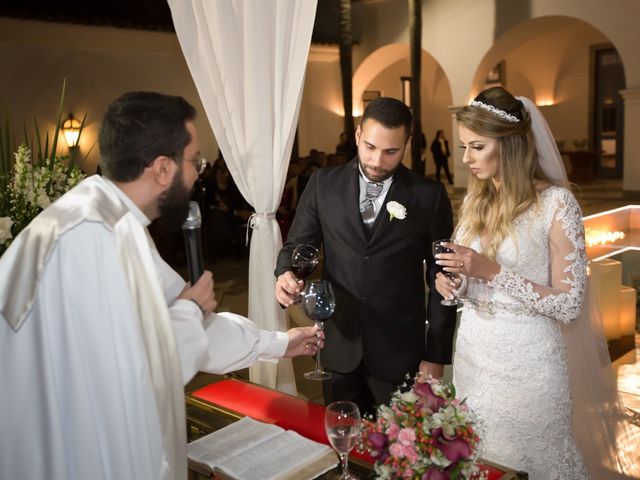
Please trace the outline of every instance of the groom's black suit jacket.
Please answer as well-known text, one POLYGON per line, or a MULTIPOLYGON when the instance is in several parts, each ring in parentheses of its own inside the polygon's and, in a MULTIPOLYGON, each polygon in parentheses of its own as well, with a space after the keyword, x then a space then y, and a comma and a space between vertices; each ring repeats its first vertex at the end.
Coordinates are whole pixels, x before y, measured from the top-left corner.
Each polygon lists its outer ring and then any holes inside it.
POLYGON ((421 360, 444 364, 451 362, 452 342, 455 325, 455 308, 440 306, 441 297, 434 289, 435 266, 431 251, 432 240, 451 237, 452 229, 452 210, 444 185, 421 177, 400 164, 371 233, 366 231, 359 209, 359 171, 357 158, 345 164, 317 170, 310 179, 300 199, 292 226, 277 261, 276 276, 290 269, 291 253, 298 243, 324 244, 323 278, 332 282, 336 297, 336 312, 325 325, 326 340, 322 356, 324 366, 341 373, 353 371, 363 359, 368 370, 376 379, 394 382, 400 381, 406 373, 414 374, 421 360), (407 208, 406 219, 391 219, 385 207, 388 201, 396 201, 407 208), (426 316, 423 259, 428 267, 427 280, 431 290, 426 316), (425 322, 428 317, 429 327, 425 347, 425 322))

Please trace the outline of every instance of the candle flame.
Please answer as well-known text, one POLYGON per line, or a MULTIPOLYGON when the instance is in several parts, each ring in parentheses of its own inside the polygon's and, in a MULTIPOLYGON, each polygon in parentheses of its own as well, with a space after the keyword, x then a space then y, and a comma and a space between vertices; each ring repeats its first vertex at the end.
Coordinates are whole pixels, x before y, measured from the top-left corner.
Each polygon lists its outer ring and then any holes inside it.
POLYGON ((585 236, 586 242, 588 247, 599 245, 604 245, 609 243, 613 243, 617 241, 625 238, 625 233, 621 231, 612 231, 598 230, 587 228, 585 232, 585 236))

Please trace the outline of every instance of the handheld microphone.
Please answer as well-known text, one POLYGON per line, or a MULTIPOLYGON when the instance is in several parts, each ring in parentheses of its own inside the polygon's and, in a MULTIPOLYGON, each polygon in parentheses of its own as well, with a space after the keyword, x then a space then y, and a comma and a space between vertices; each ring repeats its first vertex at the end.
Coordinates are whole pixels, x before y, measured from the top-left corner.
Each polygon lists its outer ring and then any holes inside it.
POLYGON ((201 227, 202 219, 198 203, 194 201, 189 201, 189 212, 187 217, 182 226, 185 243, 186 259, 189 277, 192 286, 195 284, 202 274, 204 270, 202 243, 201 234, 201 227))

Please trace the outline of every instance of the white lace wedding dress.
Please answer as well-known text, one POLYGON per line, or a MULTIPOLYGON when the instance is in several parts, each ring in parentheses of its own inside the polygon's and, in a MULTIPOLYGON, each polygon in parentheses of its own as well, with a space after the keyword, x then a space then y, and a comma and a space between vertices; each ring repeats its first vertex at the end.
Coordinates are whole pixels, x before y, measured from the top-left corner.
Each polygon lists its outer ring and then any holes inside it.
MULTIPOLYGON (((481 457, 513 468, 526 471, 532 480, 565 480, 589 478, 583 459, 571 436, 572 405, 567 367, 567 355, 560 328, 561 323, 575 320, 581 311, 586 285, 586 261, 583 226, 579 207, 571 192, 559 187, 549 187, 540 194, 540 202, 517 218, 515 224, 515 235, 505 240, 498 250, 496 260, 502 267, 501 272, 489 283, 469 278, 466 292, 462 293, 464 307, 457 335, 456 350, 453 366, 454 384, 459 394, 478 415, 481 422, 481 457)), ((479 239, 471 247, 480 252, 479 239)))

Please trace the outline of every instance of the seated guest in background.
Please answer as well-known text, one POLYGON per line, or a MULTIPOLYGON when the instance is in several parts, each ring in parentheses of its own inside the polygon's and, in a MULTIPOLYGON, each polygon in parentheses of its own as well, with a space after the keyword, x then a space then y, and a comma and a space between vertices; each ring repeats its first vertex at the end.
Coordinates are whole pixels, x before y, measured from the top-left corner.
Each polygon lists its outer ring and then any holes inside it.
POLYGON ((282 239, 285 240, 287 236, 294 215, 298 200, 298 192, 299 188, 298 184, 299 180, 300 166, 298 160, 292 160, 289 165, 287 180, 284 189, 280 205, 276 213, 276 217, 281 230, 282 239))
POLYGON ((310 175, 310 157, 300 157, 298 160, 298 171, 299 169, 298 178, 297 195, 299 199, 303 192, 309 179, 310 175))
POLYGON ((345 156, 347 160, 352 159, 357 153, 357 148, 354 138, 350 139, 345 132, 341 132, 340 136, 340 140, 336 147, 336 154, 345 156))
POLYGON ((244 240, 242 227, 246 222, 251 213, 251 207, 244 199, 238 189, 223 159, 218 158, 209 172, 203 179, 204 189, 204 205, 203 220, 205 236, 204 241, 207 257, 213 259, 230 256, 239 257, 244 249, 244 240))
POLYGON ((191 190, 197 176, 199 145, 193 121, 197 112, 184 98, 145 92, 125 93, 107 108, 98 139, 104 177, 92 175, 46 209, 25 228, 0 259, 0 430, 3 440, 0 446, 0 479, 86 479, 187 480, 184 384, 200 369, 220 373, 245 367, 257 360, 274 360, 280 357, 314 353, 322 343, 315 328, 292 329, 285 333, 259 330, 251 321, 237 315, 212 313, 216 305, 211 272, 205 272, 194 285, 186 284, 159 256, 145 228, 151 220, 161 217, 178 229, 186 216, 191 190))

